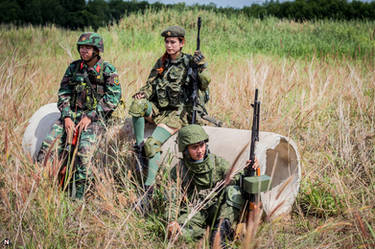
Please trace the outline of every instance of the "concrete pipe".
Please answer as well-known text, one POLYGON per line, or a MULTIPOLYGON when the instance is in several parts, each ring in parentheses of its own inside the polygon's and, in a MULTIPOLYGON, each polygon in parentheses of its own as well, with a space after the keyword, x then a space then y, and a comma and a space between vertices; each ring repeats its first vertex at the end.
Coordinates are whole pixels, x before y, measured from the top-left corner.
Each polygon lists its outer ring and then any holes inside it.
MULTIPOLYGON (((260 132, 259 136, 259 141, 256 146, 255 154, 260 164, 261 174, 266 174, 271 177, 271 183, 268 191, 260 194, 260 196, 265 213, 273 218, 289 213, 291 209, 299 190, 301 175, 300 157, 296 145, 291 139, 275 133, 267 132, 260 132)), ((203 126, 209 136, 209 148, 211 152, 223 157, 232 165, 238 156, 236 167, 243 165, 249 157, 251 132, 247 130, 203 126)), ((23 139, 23 149, 27 153, 35 160, 42 142, 60 115, 55 102, 41 107, 31 118, 25 132, 23 139)), ((181 156, 178 152, 176 141, 176 135, 174 135, 162 146, 163 154, 161 161, 165 155, 174 155, 173 162, 176 162, 181 156)), ((127 119, 117 134, 118 138, 129 142, 134 138, 131 119, 127 119)), ((145 137, 151 136, 154 127, 152 125, 146 125, 145 137)), ((110 136, 116 136, 112 131, 110 136)))

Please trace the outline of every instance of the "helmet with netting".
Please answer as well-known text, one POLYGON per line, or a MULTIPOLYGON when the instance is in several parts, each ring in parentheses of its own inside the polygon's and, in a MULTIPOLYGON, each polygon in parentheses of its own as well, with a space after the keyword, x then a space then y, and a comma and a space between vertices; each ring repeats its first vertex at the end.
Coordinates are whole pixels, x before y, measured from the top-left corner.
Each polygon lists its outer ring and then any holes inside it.
POLYGON ((195 144, 203 141, 207 142, 208 140, 208 135, 205 131, 200 125, 193 124, 184 127, 180 129, 177 139, 178 143, 179 151, 182 152, 185 150, 188 145, 195 144))

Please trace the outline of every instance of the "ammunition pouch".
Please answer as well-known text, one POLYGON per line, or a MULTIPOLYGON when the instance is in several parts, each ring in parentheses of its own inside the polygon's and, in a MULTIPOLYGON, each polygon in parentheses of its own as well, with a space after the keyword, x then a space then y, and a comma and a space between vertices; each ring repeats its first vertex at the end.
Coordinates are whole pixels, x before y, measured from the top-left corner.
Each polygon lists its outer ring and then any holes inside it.
POLYGON ((270 177, 266 175, 262 175, 260 176, 242 176, 241 183, 242 181, 242 188, 244 192, 244 193, 251 194, 256 194, 267 191, 268 189, 269 184, 270 180, 270 177))
POLYGON ((91 76, 87 74, 87 72, 81 73, 80 70, 80 63, 77 63, 75 70, 68 84, 73 88, 73 96, 70 103, 72 107, 77 107, 82 110, 91 110, 95 109, 99 101, 104 94, 104 87, 105 83, 104 78, 103 68, 105 68, 108 63, 104 62, 101 68, 98 76, 91 76), (90 77, 92 78, 90 82, 90 77))
POLYGON ((242 195, 242 192, 240 186, 234 185, 230 185, 226 187, 226 202, 229 206, 234 207, 237 209, 241 209, 242 206, 244 202, 242 195))

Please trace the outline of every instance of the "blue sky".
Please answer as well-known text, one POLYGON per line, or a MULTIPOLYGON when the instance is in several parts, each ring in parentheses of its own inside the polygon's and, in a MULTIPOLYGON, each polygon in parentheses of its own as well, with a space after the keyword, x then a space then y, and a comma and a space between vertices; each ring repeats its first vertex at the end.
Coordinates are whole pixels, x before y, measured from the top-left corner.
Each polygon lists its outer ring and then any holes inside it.
POLYGON ((260 4, 266 1, 264 0, 189 0, 185 1, 179 0, 149 0, 147 1, 151 3, 158 2, 166 4, 171 4, 175 3, 184 2, 189 5, 190 4, 196 4, 196 3, 200 4, 204 4, 215 3, 217 7, 228 7, 241 8, 245 6, 249 6, 254 3, 260 4))

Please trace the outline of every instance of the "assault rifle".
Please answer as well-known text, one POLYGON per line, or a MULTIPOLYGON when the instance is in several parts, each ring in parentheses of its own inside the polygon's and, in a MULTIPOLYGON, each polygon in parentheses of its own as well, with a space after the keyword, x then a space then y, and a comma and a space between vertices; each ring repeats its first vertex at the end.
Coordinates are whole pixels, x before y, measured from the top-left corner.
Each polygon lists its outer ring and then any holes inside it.
POLYGON ((260 140, 259 139, 259 128, 260 108, 260 101, 258 101, 258 88, 257 90, 256 88, 255 93, 254 103, 252 104, 251 105, 253 109, 253 116, 252 127, 251 138, 250 153, 249 160, 251 161, 249 165, 245 169, 245 175, 250 176, 255 176, 255 170, 251 167, 254 165, 255 157, 255 143, 260 140))
POLYGON ((255 146, 257 141, 259 141, 259 131, 260 109, 260 102, 258 99, 258 89, 256 89, 255 94, 254 103, 251 105, 253 109, 253 116, 251 137, 250 152, 249 160, 251 160, 250 164, 244 169, 244 173, 241 177, 241 182, 240 184, 243 195, 246 200, 250 201, 251 208, 253 208, 255 204, 255 194, 266 191, 269 185, 270 177, 266 175, 260 176, 260 169, 252 169, 255 161, 255 146))
MULTIPOLYGON (((191 74, 193 81, 193 91, 191 96, 192 104, 192 119, 191 123, 194 124, 196 123, 197 110, 198 92, 198 66, 194 63, 192 68, 189 70, 192 70, 191 74)), ((200 33, 201 23, 201 19, 202 18, 198 17, 197 28, 198 28, 197 37, 197 51, 200 50, 200 33)))

